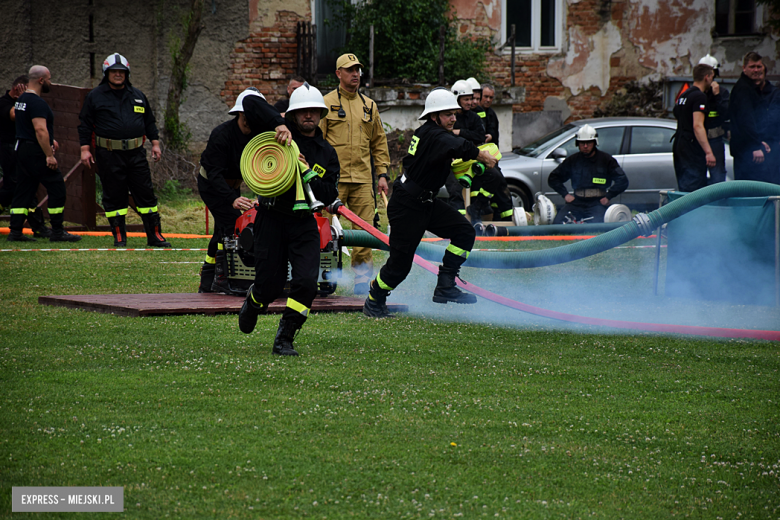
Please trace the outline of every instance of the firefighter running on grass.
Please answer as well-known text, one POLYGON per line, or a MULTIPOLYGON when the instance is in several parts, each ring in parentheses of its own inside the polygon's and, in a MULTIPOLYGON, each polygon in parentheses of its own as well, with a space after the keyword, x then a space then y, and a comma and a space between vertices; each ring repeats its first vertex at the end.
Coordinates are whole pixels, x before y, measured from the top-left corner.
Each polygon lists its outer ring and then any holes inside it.
POLYGON ((395 181, 392 197, 387 211, 389 223, 393 230, 390 236, 390 251, 388 260, 370 286, 369 295, 364 304, 363 313, 369 317, 382 318, 391 316, 386 305, 386 298, 407 276, 411 269, 416 249, 426 230, 451 241, 444 254, 432 300, 437 303, 477 303, 474 295, 460 291, 456 286, 456 280, 461 266, 467 259, 475 241, 475 230, 462 214, 436 195, 450 173, 451 164, 454 159, 477 160, 493 168, 496 164, 495 158, 466 139, 453 135, 452 131, 456 120, 456 113, 460 108, 455 95, 443 88, 436 88, 429 94, 421 118, 428 120, 414 132, 407 155, 403 161, 404 174, 395 181))
MULTIPOLYGON (((269 305, 282 294, 287 278, 288 260, 292 267, 292 276, 287 304, 280 320, 272 351, 276 355, 298 356, 293 344, 295 335, 305 322, 316 294, 320 256, 320 234, 315 218, 309 210, 293 210, 296 199, 296 188, 294 184, 289 190, 274 198, 258 197, 259 206, 253 228, 254 238, 255 280, 239 313, 239 329, 248 334, 254 330, 259 315, 266 313, 269 305)), ((328 111, 320 91, 305 83, 293 92, 285 115, 293 138, 301 153, 300 160, 308 167, 301 175, 303 181, 308 182, 315 197, 327 206, 333 203, 338 196, 339 163, 336 151, 323 137, 319 124, 320 120, 328 111)))

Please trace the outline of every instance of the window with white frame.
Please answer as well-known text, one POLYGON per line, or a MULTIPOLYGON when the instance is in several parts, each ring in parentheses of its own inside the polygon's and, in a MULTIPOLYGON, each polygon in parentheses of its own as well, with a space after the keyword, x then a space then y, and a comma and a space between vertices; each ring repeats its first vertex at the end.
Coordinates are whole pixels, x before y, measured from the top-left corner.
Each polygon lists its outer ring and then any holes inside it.
MULTIPOLYGON (((511 34, 511 26, 515 24, 515 47, 524 51, 555 51, 560 50, 563 14, 563 0, 502 0, 502 43, 507 41, 511 34)), ((504 49, 509 49, 511 45, 507 45, 504 49)))

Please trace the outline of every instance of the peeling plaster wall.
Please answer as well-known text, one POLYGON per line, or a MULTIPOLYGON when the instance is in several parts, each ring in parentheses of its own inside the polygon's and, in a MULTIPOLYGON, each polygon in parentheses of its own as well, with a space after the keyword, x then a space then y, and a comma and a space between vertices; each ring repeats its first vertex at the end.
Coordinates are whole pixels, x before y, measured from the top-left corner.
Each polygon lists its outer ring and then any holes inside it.
POLYGON ((585 36, 579 27, 571 27, 569 33, 569 47, 565 58, 549 60, 547 74, 557 79, 575 95, 591 87, 598 87, 603 96, 607 91, 610 83, 610 59, 613 53, 621 49, 622 45, 620 31, 611 21, 592 36, 585 36))

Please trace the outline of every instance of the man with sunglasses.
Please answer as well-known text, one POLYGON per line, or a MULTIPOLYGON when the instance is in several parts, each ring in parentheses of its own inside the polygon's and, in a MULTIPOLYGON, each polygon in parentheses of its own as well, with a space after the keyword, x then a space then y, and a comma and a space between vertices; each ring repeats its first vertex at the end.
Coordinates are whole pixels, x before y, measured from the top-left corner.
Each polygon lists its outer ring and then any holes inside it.
MULTIPOLYGON (((376 201, 373 188, 372 163, 378 177, 378 190, 388 195, 388 177, 387 172, 390 162, 387 141, 376 103, 359 92, 362 65, 354 54, 348 54, 338 57, 336 75, 339 80, 339 88, 323 96, 329 113, 319 121, 323 136, 337 152, 341 169, 339 185, 339 199, 352 211, 367 222, 372 222, 376 209, 376 201)), ((354 294, 367 294, 369 282, 373 275, 372 248, 354 247, 352 254, 352 267, 355 275, 354 294)))

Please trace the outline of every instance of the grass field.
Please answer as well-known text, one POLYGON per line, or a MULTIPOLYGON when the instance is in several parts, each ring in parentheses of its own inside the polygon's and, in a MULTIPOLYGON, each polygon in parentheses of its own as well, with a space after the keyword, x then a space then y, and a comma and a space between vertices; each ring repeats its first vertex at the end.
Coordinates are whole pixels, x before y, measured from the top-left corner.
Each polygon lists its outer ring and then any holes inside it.
MULTIPOLYGON (((477 306, 437 306, 429 302, 435 279, 418 269, 390 298, 410 305, 410 313, 391 320, 373 321, 356 314, 313 314, 295 341, 302 355, 290 360, 269 355, 278 317, 262 316, 254 335, 240 334, 235 316, 131 318, 38 305, 42 295, 195 292, 202 251, 79 252, 14 252, 0 252, 0 517, 11 518, 11 486, 124 486, 125 515, 134 518, 670 518, 780 518, 780 346, 774 343, 638 333, 564 324, 507 311, 482 300, 477 306)), ((780 316, 775 308, 680 300, 652 295, 652 249, 617 249, 567 265, 516 272, 464 269, 464 278, 517 300, 578 314, 701 325, 777 328, 780 316), (604 271, 612 275, 608 290, 598 291, 604 271)), ((481 243, 477 247, 552 248, 559 243, 481 243)), ((207 239, 171 240, 176 247, 205 248, 207 239)), ((107 247, 111 239, 87 237, 77 247, 107 247)), ((131 239, 129 247, 143 247, 144 239, 131 239)), ((65 513, 43 515, 48 518, 79 516, 65 513)), ((348 279, 338 291, 348 293, 348 279)))

